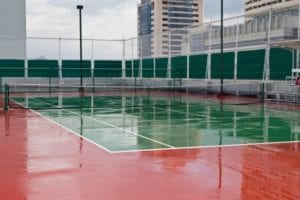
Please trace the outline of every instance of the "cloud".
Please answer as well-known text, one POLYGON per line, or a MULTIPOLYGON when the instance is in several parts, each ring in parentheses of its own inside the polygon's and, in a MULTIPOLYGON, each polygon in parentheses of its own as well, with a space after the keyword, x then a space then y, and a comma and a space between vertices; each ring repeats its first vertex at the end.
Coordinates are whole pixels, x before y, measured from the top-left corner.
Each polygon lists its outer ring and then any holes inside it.
MULTIPOLYGON (((118 0, 110 1, 88 0, 84 1, 83 19, 84 33, 85 37, 94 37, 99 38, 103 37, 116 38, 122 38, 123 36, 132 37, 136 35, 137 30, 137 26, 136 22, 137 18, 137 12, 136 10, 137 0, 125 1, 118 0)), ((27 0, 27 29, 28 35, 72 37, 77 36, 78 24, 78 12, 76 8, 77 3, 75 1, 65 0, 27 0)))
POLYGON ((117 9, 124 6, 131 6, 135 7, 138 2, 138 0, 108 0, 104 1, 100 0, 86 0, 82 1, 76 0, 78 1, 62 0, 46 0, 47 4, 52 5, 57 7, 61 7, 67 9, 75 9, 77 4, 82 4, 84 5, 84 9, 88 16, 89 15, 101 15, 104 10, 110 10, 117 9))

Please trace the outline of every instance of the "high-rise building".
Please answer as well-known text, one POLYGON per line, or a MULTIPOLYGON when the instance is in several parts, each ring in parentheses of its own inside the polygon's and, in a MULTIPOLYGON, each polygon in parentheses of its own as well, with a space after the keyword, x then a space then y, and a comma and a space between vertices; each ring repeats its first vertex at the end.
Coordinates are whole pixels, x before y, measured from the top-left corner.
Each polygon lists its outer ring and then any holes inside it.
POLYGON ((261 14, 268 11, 272 8, 273 9, 279 9, 286 8, 297 5, 299 4, 299 0, 246 0, 245 3, 245 15, 254 15, 261 14))
POLYGON ((2 1, 0 8, 0 58, 13 59, 25 59, 26 45, 26 1, 22 0, 10 0, 8 1, 2 1))
POLYGON ((144 57, 168 55, 169 54, 175 55, 181 53, 183 39, 188 33, 187 27, 202 24, 203 22, 203 0, 142 0, 138 7, 138 35, 140 38, 138 42, 139 56, 144 57))

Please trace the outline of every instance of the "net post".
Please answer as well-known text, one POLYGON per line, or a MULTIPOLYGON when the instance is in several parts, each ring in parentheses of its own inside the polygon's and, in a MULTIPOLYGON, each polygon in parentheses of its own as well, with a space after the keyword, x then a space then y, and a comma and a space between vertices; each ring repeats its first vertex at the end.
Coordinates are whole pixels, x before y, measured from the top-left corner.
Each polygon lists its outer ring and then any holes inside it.
POLYGON ((150 98, 150 87, 147 87, 147 91, 148 99, 150 98))
POLYGON ((92 84, 92 88, 93 86, 92 92, 95 93, 95 78, 94 73, 93 71, 92 84))
POLYGON ((48 66, 48 77, 49 75, 48 80, 49 87, 48 88, 49 94, 51 94, 52 90, 51 88, 52 84, 52 75, 53 71, 52 73, 52 67, 50 66, 48 66))
POLYGON ((173 77, 173 86, 175 86, 175 77, 173 77))
POLYGON ((9 107, 9 87, 6 83, 5 85, 5 89, 4 100, 4 111, 8 111, 9 107))
POLYGON ((265 100, 265 86, 266 88, 265 82, 260 82, 259 86, 260 85, 259 89, 260 87, 260 92, 259 90, 260 94, 260 100, 261 104, 263 104, 265 100))
POLYGON ((3 92, 3 88, 1 87, 3 87, 2 78, 0 75, 0 94, 4 93, 3 92))

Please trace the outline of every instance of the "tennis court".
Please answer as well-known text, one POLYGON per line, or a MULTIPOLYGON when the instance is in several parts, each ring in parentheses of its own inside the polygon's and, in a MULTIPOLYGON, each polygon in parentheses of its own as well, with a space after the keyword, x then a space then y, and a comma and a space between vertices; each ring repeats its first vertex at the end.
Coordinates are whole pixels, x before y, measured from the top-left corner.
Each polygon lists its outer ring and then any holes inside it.
POLYGON ((22 92, 15 92, 16 88, 12 87, 9 96, 9 111, 0 115, 2 124, 0 138, 1 162, 0 166, 2 170, 0 182, 3 187, 0 191, 0 196, 15 199, 25 198, 34 199, 193 199, 300 199, 299 188, 299 138, 300 134, 299 107, 295 105, 276 104, 269 102, 262 104, 255 98, 229 96, 224 99, 218 99, 217 96, 177 90, 149 91, 135 88, 130 91, 128 87, 121 91, 113 90, 102 92, 54 92, 40 90, 34 93, 22 92))
POLYGON ((265 108, 261 104, 247 105, 235 105, 235 103, 213 102, 206 100, 201 101, 168 97, 164 98, 146 96, 114 96, 50 97, 16 97, 12 100, 24 107, 37 108, 36 113, 61 126, 64 127, 98 145, 102 148, 111 153, 129 151, 205 147, 214 147, 218 146, 284 142, 291 142, 299 140, 299 134, 297 128, 300 112, 295 112, 265 108), (61 109, 58 108, 61 103, 61 109))

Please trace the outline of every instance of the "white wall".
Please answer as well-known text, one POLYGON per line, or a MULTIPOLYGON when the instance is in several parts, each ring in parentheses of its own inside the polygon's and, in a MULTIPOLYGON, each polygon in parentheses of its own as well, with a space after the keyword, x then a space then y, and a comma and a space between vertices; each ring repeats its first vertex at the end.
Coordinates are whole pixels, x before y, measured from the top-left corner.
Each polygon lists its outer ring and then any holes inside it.
POLYGON ((24 59, 26 54, 26 39, 25 41, 26 35, 26 0, 0 0, 0 59, 6 58, 17 59, 24 59))

